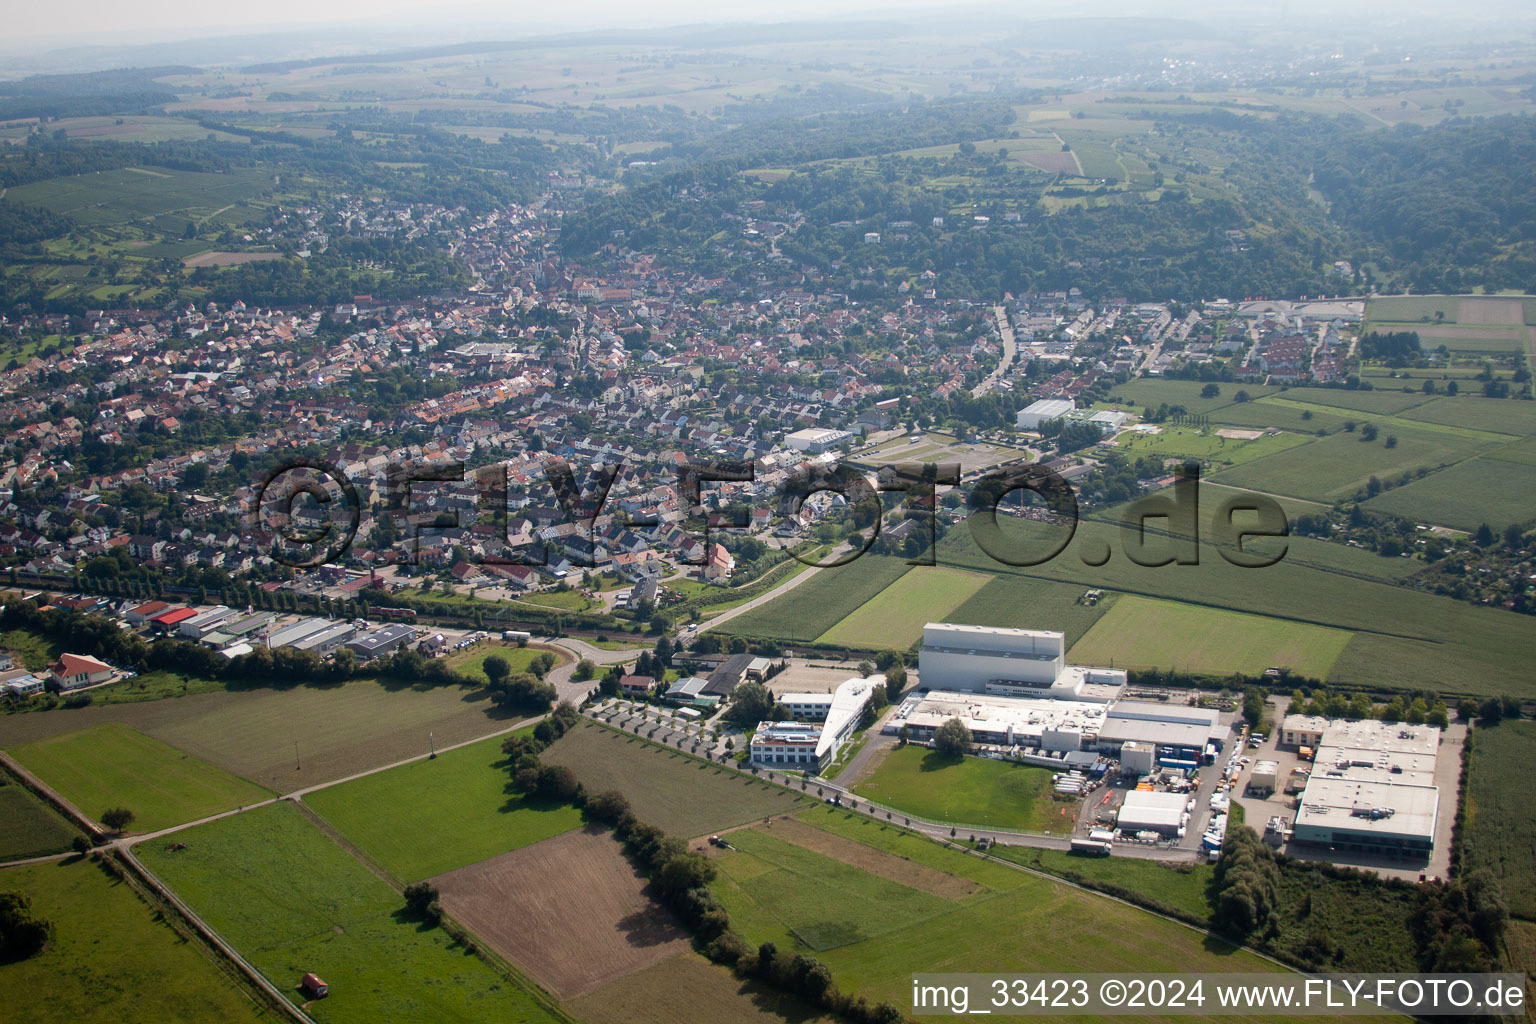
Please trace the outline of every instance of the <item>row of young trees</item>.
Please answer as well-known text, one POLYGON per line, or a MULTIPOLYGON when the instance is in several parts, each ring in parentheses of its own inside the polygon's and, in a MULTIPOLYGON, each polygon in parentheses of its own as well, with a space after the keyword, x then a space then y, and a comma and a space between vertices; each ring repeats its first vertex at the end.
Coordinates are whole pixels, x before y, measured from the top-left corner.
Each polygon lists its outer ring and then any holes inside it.
POLYGON ((903 1019, 899 1010, 887 1002, 873 1006, 838 989, 827 966, 803 954, 783 956, 771 942, 754 950, 732 929, 729 914, 707 887, 717 873, 708 859, 689 849, 687 842, 637 818, 622 792, 588 793, 567 767, 542 764, 540 754, 579 721, 580 715, 570 703, 564 703, 536 727, 532 736, 513 736, 503 741, 516 790, 554 801, 570 803, 582 809, 587 819, 609 827, 653 887, 658 898, 693 932, 697 947, 712 960, 735 968, 739 975, 761 979, 816 1006, 841 1015, 855 1024, 898 1024, 903 1019))

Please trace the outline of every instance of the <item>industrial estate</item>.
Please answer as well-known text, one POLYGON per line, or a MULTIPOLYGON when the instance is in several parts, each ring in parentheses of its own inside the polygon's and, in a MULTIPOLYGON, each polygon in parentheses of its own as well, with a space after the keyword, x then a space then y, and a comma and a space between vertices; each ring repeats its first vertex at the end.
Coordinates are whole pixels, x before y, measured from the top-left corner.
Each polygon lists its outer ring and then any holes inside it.
MULTIPOLYGON (((1514 5, 1160 9, 849 8, 682 15, 631 7, 465 12, 411 5, 332 25, 333 0, 252 32, 236 8, 12 11, 0 89, 0 1018, 25 1024, 215 1021, 230 1024, 890 1024, 932 1018, 917 976, 1499 975, 1510 993, 1536 990, 1536 191, 1536 14, 1514 5)), ((1148 1019, 1215 1015, 1147 1004, 1148 1019)))

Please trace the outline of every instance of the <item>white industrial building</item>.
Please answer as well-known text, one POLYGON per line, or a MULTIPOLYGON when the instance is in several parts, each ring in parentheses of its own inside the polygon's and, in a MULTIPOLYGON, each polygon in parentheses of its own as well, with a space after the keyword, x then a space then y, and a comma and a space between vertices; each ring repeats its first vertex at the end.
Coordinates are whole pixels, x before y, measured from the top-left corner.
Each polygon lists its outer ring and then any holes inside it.
POLYGON ((1126 744, 1132 744, 1133 756, 1143 761, 1143 747, 1150 748, 1152 763, 1191 769, 1201 764, 1208 747, 1222 748, 1229 731, 1215 710, 1146 701, 1120 700, 1127 679, 1126 671, 1066 665, 1064 637, 1060 632, 928 622, 919 656, 919 679, 930 692, 903 716, 913 738, 926 739, 946 718, 957 717, 967 724, 975 742, 1038 748, 1047 751, 1095 751, 1120 757, 1126 744))
POLYGON ((1333 722, 1324 716, 1293 714, 1283 718, 1280 735, 1277 739, 1278 745, 1295 749, 1304 746, 1315 748, 1320 743, 1323 731, 1333 722))
POLYGON ((1120 756, 1122 772, 1139 776, 1152 774, 1156 767, 1157 749, 1154 743, 1133 740, 1125 742, 1121 747, 1120 756))
POLYGON ((1101 433, 1107 436, 1115 433, 1123 428, 1128 420, 1128 414, 1120 411, 1102 410, 1087 417, 1085 422, 1097 427, 1101 433))
POLYGON ((924 626, 923 644, 919 654, 919 675, 925 686, 934 689, 1088 701, 1107 703, 1119 695, 1127 679, 1125 670, 1066 666, 1064 634, 1058 632, 931 622, 924 626))
POLYGON ((799 692, 786 692, 777 697, 777 703, 783 706, 798 720, 824 721, 828 715, 834 701, 834 694, 830 692, 817 693, 799 692))
POLYGON ((1069 400, 1043 399, 1035 402, 1026 408, 1016 413, 1016 429, 1036 431, 1042 422, 1063 418, 1075 409, 1075 403, 1069 400))
POLYGON ((1247 784, 1248 789, 1268 793, 1272 793, 1279 788, 1279 769, 1278 762, 1271 760, 1260 760, 1254 765, 1247 784))
POLYGON ((329 628, 333 625, 332 620, 318 617, 311 617, 275 631, 268 636, 267 645, 272 648, 293 645, 306 638, 329 628))
POLYGON ((1187 797, 1180 793, 1134 790, 1127 793, 1116 817, 1116 826, 1122 831, 1153 831, 1165 836, 1175 836, 1183 826, 1187 809, 1187 797))
POLYGON ((215 630, 220 626, 236 618, 239 614, 228 607, 219 605, 179 623, 178 632, 180 636, 196 640, 215 630))
POLYGON ((1318 778, 1314 773, 1303 794, 1293 829, 1293 841, 1324 846, 1332 850, 1409 858, 1427 858, 1432 853, 1438 810, 1438 790, 1434 787, 1409 787, 1339 778, 1318 778))
POLYGON ((815 697, 829 699, 816 702, 820 721, 761 722, 754 734, 749 747, 751 760, 757 764, 790 766, 812 773, 818 773, 834 760, 842 746, 852 737, 874 695, 876 687, 885 687, 885 678, 881 675, 846 680, 830 694, 796 694, 798 698, 815 697))
POLYGON ((927 741, 945 721, 956 717, 967 727, 974 742, 1006 746, 1030 747, 1050 751, 1077 751, 1093 745, 1105 720, 1106 704, 1076 700, 1007 696, 1002 694, 930 690, 903 716, 893 720, 890 729, 897 730, 905 724, 912 740, 927 741))
POLYGON ((323 656, 330 653, 357 634, 357 628, 349 623, 335 623, 293 642, 291 646, 298 650, 308 651, 318 656, 323 656))
POLYGON ((785 436, 785 443, 793 449, 810 454, 820 454, 854 437, 849 431, 823 428, 807 428, 790 433, 785 436))
MULTIPOLYGON (((1388 723, 1372 720, 1350 721, 1326 721, 1317 735, 1312 771, 1300 798, 1292 840, 1342 851, 1410 858, 1427 858, 1432 850, 1439 808, 1434 775, 1441 730, 1431 726, 1388 723)), ((1314 734, 1315 721, 1293 722, 1298 716, 1289 716, 1282 728, 1304 746, 1314 734)))
POLYGON ((1220 750, 1230 729, 1221 724, 1219 711, 1183 705, 1121 700, 1114 703, 1108 709, 1105 722, 1097 737, 1096 748, 1106 753, 1115 754, 1128 742, 1155 744, 1160 764, 1188 768, 1201 764, 1206 747, 1213 744, 1220 750))

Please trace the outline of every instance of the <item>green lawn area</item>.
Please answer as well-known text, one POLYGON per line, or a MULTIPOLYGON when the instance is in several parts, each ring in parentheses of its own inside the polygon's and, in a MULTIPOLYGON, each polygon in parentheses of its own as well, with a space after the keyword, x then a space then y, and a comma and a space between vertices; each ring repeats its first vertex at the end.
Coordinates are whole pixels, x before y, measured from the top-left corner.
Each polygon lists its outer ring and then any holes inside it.
POLYGON ((781 788, 618 731, 584 722, 561 738, 541 756, 545 763, 566 765, 591 793, 617 789, 625 794, 638 818, 672 833, 690 838, 790 810, 804 800, 781 788))
POLYGON ((0 873, 0 891, 20 891, 30 896, 33 912, 53 923, 53 937, 46 951, 24 961, 0 964, 0 993, 4 993, 4 1013, 10 1024, 121 1024, 125 1021, 217 1021, 223 1024, 273 1024, 288 1018, 259 1007, 245 990, 218 968, 200 947, 177 933, 123 881, 111 877, 94 861, 74 857, 61 862, 6 869, 0 873))
POLYGON ((887 807, 933 821, 1033 832, 1069 832, 1074 820, 1067 804, 1057 804, 1052 798, 1051 770, 976 757, 948 758, 926 748, 914 745, 892 749, 871 775, 854 788, 858 794, 887 807))
POLYGON ((68 851, 74 838, 83 834, 65 818, 24 787, 0 774, 0 822, 4 822, 4 828, 0 830, 0 860, 25 858, 68 851))
POLYGON ((1437 317, 1445 322, 1455 323, 1459 314, 1461 296, 1430 295, 1379 296, 1370 300, 1367 309, 1367 319, 1371 321, 1394 321, 1403 322, 1436 321, 1437 317))
POLYGON ((903 649, 921 640, 923 626, 929 621, 944 621, 951 612, 990 582, 990 577, 984 574, 931 566, 916 566, 818 638, 818 642, 869 648, 903 649))
POLYGON ((0 634, 0 649, 11 652, 23 667, 33 672, 45 671, 49 663, 55 660, 62 649, 50 643, 42 637, 24 630, 11 630, 0 634))
POLYGON ((567 591, 549 591, 530 593, 519 597, 518 601, 546 607, 577 611, 586 611, 593 603, 576 590, 567 591))
POLYGON ((1214 871, 1214 866, 1206 863, 1183 863, 1177 866, 1130 857, 1082 857, 1061 851, 1012 846, 994 846, 990 851, 993 856, 1071 879, 1076 878, 1129 890, 1149 901, 1205 918, 1210 912, 1206 892, 1214 871))
POLYGON ((1169 601, 1131 595, 1120 597, 1111 609, 1069 652, 1070 663, 1121 668, 1158 668, 1219 674, 1237 672, 1260 676, 1270 666, 1288 667, 1303 675, 1323 680, 1351 637, 1349 631, 1169 601))
POLYGON ((1466 461, 1400 487, 1385 491, 1365 504, 1369 510, 1407 517, 1421 523, 1474 531, 1485 521, 1497 532, 1512 523, 1526 523, 1536 517, 1536 466, 1487 456, 1466 461))
POLYGON ((717 866, 730 884, 722 887, 741 897, 729 900, 748 913, 760 907, 802 945, 820 951, 860 941, 882 933, 904 927, 947 910, 953 905, 948 900, 886 879, 757 829, 744 829, 729 835, 734 851, 716 859, 717 866))
POLYGON ((580 811, 570 805, 535 802, 511 790, 509 774, 498 737, 305 795, 305 802, 382 867, 404 883, 424 879, 545 839, 580 825, 580 811))
POLYGON ((298 1002, 296 986, 304 973, 313 971, 329 983, 330 994, 307 1009, 320 1024, 377 1024, 435 1024, 446 1021, 480 1022, 491 1020, 534 1022, 559 1020, 531 992, 503 977, 483 962, 452 947, 441 929, 426 929, 403 915, 400 896, 305 818, 298 808, 285 802, 206 824, 176 835, 187 849, 175 851, 160 843, 142 844, 136 851, 148 866, 282 991, 298 1002))
POLYGON ((801 900, 767 874, 784 870, 753 852, 740 869, 731 865, 731 852, 718 859, 724 871, 712 887, 731 912, 733 923, 751 946, 773 939, 782 952, 809 948, 795 937, 808 932, 815 936, 868 926, 880 929, 860 938, 813 954, 832 970, 836 983, 871 1000, 910 1006, 912 971, 1021 971, 1077 973, 1116 970, 1197 972, 1272 971, 1270 963, 1130 906, 960 852, 855 814, 819 807, 797 816, 804 822, 893 855, 980 884, 981 891, 957 900, 924 901, 919 893, 902 896, 899 927, 881 927, 883 919, 863 910, 871 894, 890 884, 882 879, 852 881, 818 890, 818 900, 801 900), (750 890, 759 884, 767 901, 783 895, 793 902, 760 902, 750 890))
POLYGON ((1284 401, 1278 394, 1247 403, 1229 405, 1209 413, 1212 424, 1242 427, 1272 427, 1295 432, 1315 433, 1340 431, 1348 415, 1341 410, 1329 410, 1321 406, 1311 408, 1284 401))
MULTIPOLYGON (((447 661, 450 667, 481 682, 488 682, 483 669, 483 664, 488 657, 495 655, 507 661, 513 673, 526 672, 532 661, 547 649, 531 646, 525 647, 488 641, 483 641, 466 651, 449 657, 447 661)), ((557 665, 569 661, 570 657, 557 650, 549 650, 558 658, 557 665)))
POLYGON ((271 797, 272 792, 119 723, 104 723, 78 731, 12 748, 9 753, 83 812, 98 817, 111 807, 126 807, 136 815, 132 830, 146 832, 193 820, 271 797))

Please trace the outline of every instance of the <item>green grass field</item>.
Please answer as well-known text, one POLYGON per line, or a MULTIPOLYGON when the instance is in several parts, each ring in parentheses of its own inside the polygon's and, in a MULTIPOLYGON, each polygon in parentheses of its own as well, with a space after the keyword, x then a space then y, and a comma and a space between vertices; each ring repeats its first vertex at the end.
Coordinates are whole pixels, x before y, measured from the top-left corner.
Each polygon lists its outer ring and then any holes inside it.
POLYGON ((1498 878, 1513 916, 1536 921, 1536 820, 1530 812, 1530 795, 1536 784, 1536 723, 1525 721, 1505 721, 1491 728, 1474 731, 1467 799, 1466 854, 1470 869, 1486 868, 1498 878))
POLYGON ((1402 516, 1424 523, 1474 531, 1485 521, 1497 532, 1510 523, 1526 523, 1536 517, 1536 465, 1501 460, 1490 456, 1468 460, 1400 487, 1385 491, 1366 503, 1365 507, 1373 511, 1402 516))
POLYGON ((735 851, 715 860, 724 876, 749 904, 767 911, 799 944, 821 952, 907 926, 947 910, 951 901, 886 879, 779 838, 759 828, 734 831, 729 838, 735 851))
POLYGON ((1257 676, 1270 666, 1283 666, 1308 677, 1324 679, 1352 636, 1349 631, 1131 595, 1119 598, 1112 609, 1068 653, 1072 664, 1184 670, 1217 674, 1239 672, 1257 676))
MULTIPOLYGON (((447 663, 454 669, 479 681, 488 682, 483 669, 484 661, 493 655, 502 657, 508 664, 512 673, 526 672, 530 663, 544 650, 536 647, 521 647, 484 642, 467 651, 449 658, 447 663)), ((570 661, 569 657, 558 651, 554 651, 560 663, 570 661)))
POLYGON ((1530 402, 1462 396, 1438 398, 1434 401, 1405 411, 1399 414, 1404 419, 1437 423, 1478 430, 1524 436, 1536 434, 1536 402, 1530 402))
POLYGON ((1204 918, 1210 914, 1207 892, 1215 867, 1205 863, 1182 863, 1176 866, 1130 857, 1101 858, 1077 856, 1062 851, 998 845, 991 850, 993 856, 1069 878, 1076 876, 1086 880, 1130 890, 1149 901, 1204 918))
POLYGON ((1131 459, 1151 456, 1193 458, 1220 465, 1236 465, 1302 445, 1315 439, 1309 436, 1293 432, 1283 432, 1250 440, 1220 437, 1216 432, 1219 428, 1192 428, 1164 426, 1157 434, 1124 433, 1117 443, 1121 451, 1131 459))
POLYGON ((120 169, 45 180, 9 189, 6 198, 10 201, 39 206, 71 217, 84 226, 101 226, 143 221, 173 213, 196 219, 253 196, 272 183, 271 175, 256 169, 235 169, 220 174, 146 167, 120 169))
POLYGON ((0 715, 0 748, 28 744, 105 722, 120 722, 187 753, 280 793, 331 781, 427 752, 429 731, 440 747, 480 737, 497 728, 515 724, 523 716, 494 708, 483 692, 473 688, 385 686, 368 680, 339 685, 210 692, 165 700, 112 704, 44 714, 0 715))
MULTIPOLYGON (((938 912, 813 955, 829 966, 839 986, 869 998, 909 1007, 912 971, 1018 971, 1023 963, 1032 971, 1076 973, 1121 970, 1198 972, 1274 970, 1268 962, 1140 910, 951 849, 860 816, 819 807, 798 816, 802 821, 912 862, 979 883, 982 891, 962 899, 942 901, 938 912)), ((829 923, 863 924, 863 905, 874 884, 866 881, 825 892, 822 900, 808 904, 760 903, 731 875, 730 852, 719 859, 724 871, 713 887, 750 945, 773 939, 782 951, 807 948, 793 941, 795 934, 829 923)), ((926 903, 907 897, 903 905, 909 914, 926 903)), ((764 883, 771 895, 779 887, 764 883)))
MULTIPOLYGON (((1528 669, 1529 626, 1524 617, 1498 609, 1482 608, 1361 576, 1283 560, 1264 569, 1245 569, 1227 564, 1203 533, 1199 565, 1150 567, 1135 565, 1121 553, 1124 538, 1116 525, 1095 519, 1082 522, 1073 541, 1059 557, 1023 571, 999 564, 978 549, 966 529, 953 530, 940 545, 939 563, 995 573, 999 578, 1038 579, 1199 604, 1357 632, 1335 664, 1330 681, 1344 685, 1401 688, 1409 678, 1449 678, 1477 693, 1536 694, 1528 669), (1097 544, 1113 555, 1100 567, 1085 566, 1077 554, 1097 544)), ((1014 522, 1036 553, 1060 533, 1039 524, 1014 522)), ((1201 529, 1208 532, 1211 500, 1202 502, 1201 529)), ((1101 513, 1107 519, 1122 517, 1124 505, 1101 513)))
POLYGON ((1386 389, 1362 390, 1299 387, 1285 390, 1277 399, 1304 405, 1332 407, 1343 410, 1345 414, 1395 414, 1433 400, 1431 396, 1386 389))
POLYGON ((932 821, 1036 832, 1068 832, 1074 821, 1070 808, 1051 799, 1051 771, 1046 769, 974 757, 948 758, 924 747, 914 745, 892 749, 869 776, 854 789, 857 793, 882 805, 932 821))
POLYGON ((1341 430, 1347 415, 1342 410, 1330 411, 1323 407, 1305 408, 1287 402, 1277 395, 1246 403, 1229 405, 1211 412, 1209 416, 1213 424, 1247 428, 1273 427, 1288 431, 1309 433, 1334 432, 1341 430))
POLYGON ((568 1005, 571 1012, 586 1024, 672 1024, 679 1021, 707 1021, 717 1024, 837 1024, 841 1019, 818 1013, 794 996, 757 981, 738 979, 729 968, 713 964, 697 953, 687 952, 618 979, 573 999, 568 1005))
POLYGON ((1150 378, 1138 378, 1113 388, 1110 397, 1134 407, 1137 413, 1148 406, 1155 410, 1162 404, 1180 405, 1193 414, 1207 414, 1235 403, 1238 391, 1245 391, 1253 401, 1276 392, 1280 389, 1256 384, 1223 383, 1218 385, 1219 394, 1209 398, 1201 397, 1206 384, 1201 382, 1150 378))
POLYGON ((136 815, 133 831, 148 832, 269 798, 271 792, 166 744, 120 724, 109 723, 10 749, 9 753, 87 815, 98 817, 110 807, 126 807, 136 815))
POLYGON ((83 834, 61 815, 21 785, 0 775, 0 822, 4 822, 4 828, 0 830, 0 860, 19 859, 68 851, 74 838, 83 834))
POLYGON ((1454 324, 1459 314, 1461 296, 1413 295, 1409 296, 1389 296, 1372 298, 1367 305, 1367 319, 1372 321, 1417 322, 1443 320, 1454 324))
MULTIPOLYGON (((454 947, 440 929, 425 929, 402 915, 402 898, 286 802, 231 817, 177 834, 187 849, 174 851, 159 843, 143 844, 136 851, 147 865, 282 991, 299 1003, 296 987, 304 972, 315 972, 330 985, 330 994, 308 1008, 320 1024, 387 1021, 397 1024, 498 1020, 537 1022, 557 1020, 530 993, 454 947)), ((434 837, 422 834, 417 840, 430 844, 434 837)))
POLYGON ((969 600, 952 611, 946 621, 977 625, 1054 630, 1063 632, 1070 647, 1107 611, 1112 598, 1107 597, 1094 606, 1079 602, 1086 589, 1077 585, 1014 575, 994 577, 969 600))
POLYGON ((121 1024, 125 1021, 218 1021, 224 1024, 271 1024, 288 1018, 258 1006, 242 985, 224 971, 197 945, 176 932, 124 882, 113 878, 91 860, 73 858, 63 862, 0 870, 0 891, 21 891, 31 898, 33 912, 53 923, 54 934, 46 951, 24 961, 0 964, 0 993, 4 993, 4 1015, 11 1024, 121 1024))
POLYGON ((819 637, 818 642, 865 648, 903 649, 921 640, 923 625, 930 621, 941 621, 988 583, 990 578, 983 574, 929 566, 916 566, 819 637))
POLYGON ((542 754, 543 762, 569 766, 590 793, 616 789, 625 794, 638 818, 677 835, 692 837, 791 810, 804 800, 783 789, 617 731, 583 722, 542 754))
POLYGON ((1491 449, 1491 443, 1441 431, 1425 429, 1382 427, 1376 441, 1364 441, 1362 433, 1341 431, 1307 445, 1291 449, 1226 470, 1212 476, 1212 481, 1331 503, 1348 498, 1365 489, 1371 476, 1386 480, 1420 468, 1433 470, 1491 449), (1386 442, 1389 435, 1398 437, 1395 447, 1388 448, 1386 442))
POLYGON ((424 879, 545 839, 580 825, 581 813, 571 805, 533 802, 512 790, 500 738, 494 738, 306 795, 304 801, 372 859, 404 883, 424 879))
POLYGON ((737 616, 721 626, 720 631, 734 635, 805 641, 809 642, 825 633, 853 613, 912 568, 902 558, 866 555, 848 564, 823 570, 781 598, 737 616))
POLYGON ((519 601, 545 607, 556 608, 580 612, 592 607, 592 602, 577 591, 551 591, 528 594, 520 597, 519 601))

